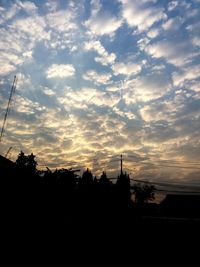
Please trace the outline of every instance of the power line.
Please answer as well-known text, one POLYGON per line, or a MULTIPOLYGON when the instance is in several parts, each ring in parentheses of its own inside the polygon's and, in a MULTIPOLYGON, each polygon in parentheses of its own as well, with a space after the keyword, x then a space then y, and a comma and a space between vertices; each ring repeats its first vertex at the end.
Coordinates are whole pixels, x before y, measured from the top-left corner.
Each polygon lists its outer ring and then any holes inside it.
POLYGON ((169 186, 180 187, 178 188, 182 187, 183 188, 185 187, 198 188, 198 186, 200 191, 200 185, 188 184, 183 184, 171 182, 158 182, 142 180, 131 178, 129 179, 132 181, 141 183, 154 184, 160 186, 166 186, 171 187, 169 186))
POLYGON ((171 165, 159 164, 148 162, 143 162, 139 161, 137 162, 125 159, 125 161, 129 161, 136 164, 136 162, 139 166, 141 164, 148 165, 154 167, 162 167, 173 168, 188 169, 195 169, 200 170, 200 167, 192 166, 187 166, 171 165))

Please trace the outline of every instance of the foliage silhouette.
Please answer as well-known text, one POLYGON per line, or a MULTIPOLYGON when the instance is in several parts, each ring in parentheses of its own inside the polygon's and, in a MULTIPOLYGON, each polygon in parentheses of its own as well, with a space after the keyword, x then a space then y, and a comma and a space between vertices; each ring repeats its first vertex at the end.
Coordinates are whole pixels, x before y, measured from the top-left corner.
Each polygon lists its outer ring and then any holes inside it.
POLYGON ((16 163, 19 167, 24 168, 33 173, 36 173, 37 160, 36 162, 35 158, 36 156, 31 153, 31 154, 26 156, 23 151, 21 151, 18 156, 17 161, 16 159, 16 163))
POLYGON ((134 184, 133 188, 135 196, 135 201, 138 203, 146 203, 151 200, 154 200, 155 198, 154 191, 155 193, 155 187, 153 185, 149 184, 147 184, 143 185, 139 183, 135 185, 134 184))

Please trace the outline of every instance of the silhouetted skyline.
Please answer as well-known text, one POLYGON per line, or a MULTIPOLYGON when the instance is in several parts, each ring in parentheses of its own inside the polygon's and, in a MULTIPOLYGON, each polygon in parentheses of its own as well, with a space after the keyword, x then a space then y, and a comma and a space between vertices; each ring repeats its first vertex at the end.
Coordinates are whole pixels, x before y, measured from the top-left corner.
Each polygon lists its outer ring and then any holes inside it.
POLYGON ((33 152, 37 156, 38 168, 43 169, 46 165, 51 169, 72 167, 82 169, 89 168, 93 174, 99 176, 104 169, 109 177, 116 177, 120 169, 120 155, 123 154, 123 168, 133 179, 142 179, 158 182, 178 182, 199 185, 200 169, 200 145, 199 141, 200 105, 199 71, 200 67, 199 53, 200 41, 199 33, 200 23, 200 0, 176 1, 135 1, 129 0, 53 1, 49 0, 41 1, 3 1, 0 4, 0 123, 2 125, 14 76, 17 75, 18 81, 16 91, 11 102, 11 107, 5 127, 4 137, 0 145, 0 154, 15 160, 20 150, 28 154, 33 152))

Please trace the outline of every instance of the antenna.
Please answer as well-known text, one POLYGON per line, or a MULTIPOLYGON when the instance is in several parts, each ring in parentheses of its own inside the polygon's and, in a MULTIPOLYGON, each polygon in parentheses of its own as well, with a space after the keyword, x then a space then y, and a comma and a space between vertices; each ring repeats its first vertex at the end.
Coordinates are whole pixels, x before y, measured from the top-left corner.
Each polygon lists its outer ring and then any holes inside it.
POLYGON ((15 74, 14 78, 13 83, 10 94, 7 106, 6 112, 4 118, 2 127, 0 137, 0 143, 1 143, 3 136, 6 122, 8 114, 10 110, 11 100, 12 100, 12 96, 15 91, 17 83, 17 78, 15 74))

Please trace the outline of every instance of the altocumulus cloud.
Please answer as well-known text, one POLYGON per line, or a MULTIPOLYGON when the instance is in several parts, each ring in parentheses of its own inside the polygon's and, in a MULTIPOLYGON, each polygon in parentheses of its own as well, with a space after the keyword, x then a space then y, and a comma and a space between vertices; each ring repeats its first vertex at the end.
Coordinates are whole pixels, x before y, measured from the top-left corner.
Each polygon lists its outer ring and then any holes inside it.
MULTIPOLYGON (((200 97, 199 76, 200 60, 199 53, 200 4, 199 0, 173 1, 142 0, 138 1, 124 0, 105 1, 101 0, 59 1, 48 0, 42 1, 25 1, 15 0, 0 2, 0 123, 3 119, 14 74, 18 76, 18 82, 8 119, 3 143, 0 148, 0 153, 4 155, 9 147, 13 146, 13 160, 21 148, 26 153, 35 152, 38 156, 38 161, 43 160, 47 165, 56 167, 54 163, 63 164, 67 162, 79 163, 83 166, 93 167, 94 157, 100 171, 102 158, 106 161, 119 154, 132 155, 137 164, 134 173, 136 177, 156 179, 192 179, 194 171, 189 170, 160 168, 152 165, 142 165, 142 161, 150 159, 157 163, 158 159, 187 161, 199 159, 200 97)), ((113 173, 118 171, 118 164, 109 166, 113 173)), ((125 166, 128 171, 133 169, 133 162, 125 166)))
POLYGON ((74 75, 75 73, 75 67, 74 69, 73 65, 69 64, 54 64, 48 68, 46 72, 47 76, 47 78, 57 78, 55 77, 62 78, 69 77, 74 75))

